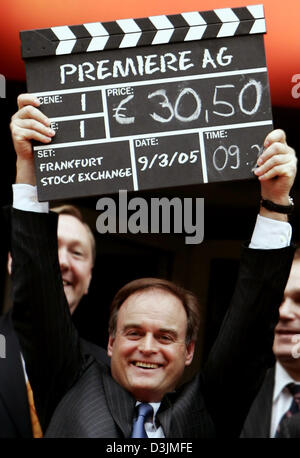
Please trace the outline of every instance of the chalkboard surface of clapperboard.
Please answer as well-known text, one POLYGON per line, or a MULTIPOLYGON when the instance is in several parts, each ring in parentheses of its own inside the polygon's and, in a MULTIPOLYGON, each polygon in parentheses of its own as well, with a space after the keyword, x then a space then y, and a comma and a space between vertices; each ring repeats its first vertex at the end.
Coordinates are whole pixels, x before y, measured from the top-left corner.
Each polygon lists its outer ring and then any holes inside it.
POLYGON ((28 91, 34 93, 40 98, 42 111, 50 118, 56 134, 51 144, 34 146, 39 201, 113 193, 121 189, 141 190, 210 182, 246 179, 253 177, 253 169, 267 133, 272 130, 272 117, 263 38, 265 31, 264 11, 262 4, 245 7, 165 16, 41 29, 21 32, 22 56, 25 61, 28 91))

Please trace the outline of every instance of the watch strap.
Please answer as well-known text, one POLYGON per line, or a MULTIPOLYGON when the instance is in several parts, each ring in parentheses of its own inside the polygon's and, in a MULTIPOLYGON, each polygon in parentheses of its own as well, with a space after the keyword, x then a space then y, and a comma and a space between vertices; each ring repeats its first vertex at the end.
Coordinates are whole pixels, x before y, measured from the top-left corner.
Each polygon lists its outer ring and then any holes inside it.
POLYGON ((290 204, 286 205, 277 204, 269 200, 265 199, 262 196, 261 201, 261 206, 267 209, 267 210, 279 213, 286 214, 291 214, 294 208, 294 204, 293 200, 290 196, 289 199, 290 204))

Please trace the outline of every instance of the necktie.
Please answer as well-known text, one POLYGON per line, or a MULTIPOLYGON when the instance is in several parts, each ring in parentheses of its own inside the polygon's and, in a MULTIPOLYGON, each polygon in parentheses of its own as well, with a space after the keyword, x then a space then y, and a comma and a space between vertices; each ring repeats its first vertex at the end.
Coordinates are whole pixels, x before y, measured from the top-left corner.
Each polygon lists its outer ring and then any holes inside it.
POLYGON ((288 385, 287 384, 288 391, 289 390, 293 397, 292 403, 291 404, 288 410, 282 417, 277 428, 275 436, 277 438, 280 432, 280 427, 282 423, 286 418, 290 418, 292 416, 296 413, 300 412, 300 385, 297 385, 293 383, 292 383, 288 385))
POLYGON ((34 438, 42 438, 43 436, 42 430, 39 421, 34 404, 33 394, 29 381, 27 381, 26 385, 27 389, 27 393, 31 419, 33 435, 34 438))
POLYGON ((148 437, 145 430, 145 421, 152 416, 153 416, 153 409, 151 405, 146 403, 141 403, 137 408, 138 412, 137 417, 133 424, 133 428, 131 436, 131 438, 146 438, 148 437))

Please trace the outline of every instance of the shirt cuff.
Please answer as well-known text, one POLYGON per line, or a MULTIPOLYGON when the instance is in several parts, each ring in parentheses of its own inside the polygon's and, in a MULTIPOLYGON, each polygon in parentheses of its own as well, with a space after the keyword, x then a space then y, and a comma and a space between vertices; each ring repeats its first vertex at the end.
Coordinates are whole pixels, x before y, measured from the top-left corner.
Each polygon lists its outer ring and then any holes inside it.
POLYGON ((37 187, 32 185, 24 184, 13 184, 13 208, 20 210, 26 211, 30 211, 40 213, 49 213, 49 202, 39 202, 37 196, 37 187))
POLYGON ((277 249, 286 247, 290 245, 292 234, 292 229, 291 225, 287 222, 280 221, 268 218, 258 215, 253 233, 249 247, 255 249, 277 249))

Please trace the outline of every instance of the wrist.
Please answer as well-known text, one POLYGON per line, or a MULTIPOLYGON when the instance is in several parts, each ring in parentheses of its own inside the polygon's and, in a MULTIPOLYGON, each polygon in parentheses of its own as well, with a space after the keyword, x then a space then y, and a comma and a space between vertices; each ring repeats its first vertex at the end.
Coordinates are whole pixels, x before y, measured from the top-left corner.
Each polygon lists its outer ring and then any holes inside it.
POLYGON ((291 214, 294 208, 294 204, 293 200, 289 195, 287 199, 288 200, 281 200, 279 204, 277 200, 277 202, 273 200, 266 199, 263 197, 261 197, 261 207, 262 207, 268 210, 276 213, 287 214, 287 215, 291 214))
POLYGON ((292 203, 292 199, 288 194, 284 196, 276 197, 272 196, 268 196, 266 193, 262 193, 261 196, 261 201, 264 200, 269 201, 275 204, 275 205, 284 206, 288 206, 292 203))
POLYGON ((288 216, 293 212, 294 206, 293 200, 289 195, 284 198, 276 199, 273 200, 267 199, 262 195, 260 205, 261 203, 260 214, 263 216, 274 219, 282 221, 288 221, 288 216))
POLYGON ((271 219, 279 221, 288 222, 288 215, 286 214, 276 212, 268 210, 261 206, 260 209, 259 213, 261 217, 262 216, 271 219))
POLYGON ((15 183, 18 184, 27 184, 35 186, 36 184, 35 171, 34 167, 34 163, 32 159, 20 159, 18 156, 16 164, 16 170, 17 170, 15 183))

